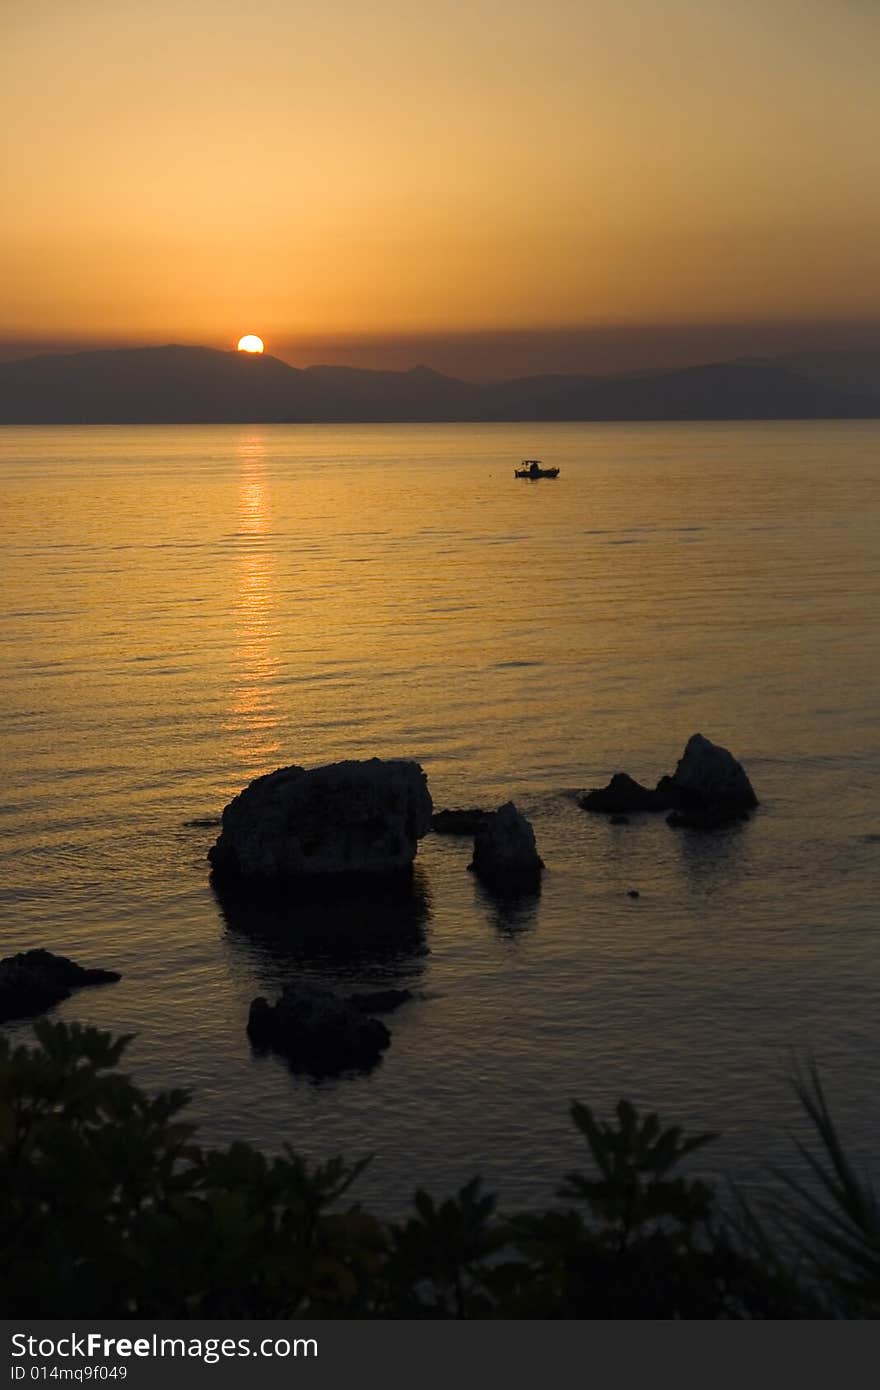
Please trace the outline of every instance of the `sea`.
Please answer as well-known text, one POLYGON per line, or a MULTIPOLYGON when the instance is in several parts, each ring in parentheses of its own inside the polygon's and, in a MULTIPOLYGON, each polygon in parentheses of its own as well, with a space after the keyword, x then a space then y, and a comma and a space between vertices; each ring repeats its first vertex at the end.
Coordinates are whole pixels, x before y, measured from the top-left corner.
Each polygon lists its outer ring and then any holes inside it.
MULTIPOLYGON (((479 1172, 506 1210, 543 1203, 588 1156, 568 1114, 573 1099, 609 1118, 621 1096, 687 1131, 719 1132, 698 1162, 715 1179, 759 1187, 777 1165, 802 1174, 794 1140, 809 1138, 792 1084, 814 1061, 852 1161, 880 1179, 880 708, 880 423, 730 423, 3 428, 0 432, 2 611, 0 618, 0 955, 39 945, 123 973, 120 984, 77 992, 52 1015, 133 1037, 125 1065, 148 1090, 186 1086, 203 1143, 251 1142, 271 1154, 287 1143, 310 1158, 374 1156, 354 1194, 387 1212, 402 1211, 417 1186, 446 1196, 479 1172), (546 870, 540 892, 514 902, 493 898, 468 871, 471 843, 430 834, 420 843, 411 891, 335 907, 215 892, 206 858, 223 806, 253 778, 278 766, 375 757, 416 758, 426 772, 435 807, 494 807, 511 798, 532 822, 546 870), (387 1019, 393 1041, 374 1071, 314 1080, 251 1048, 245 1029, 249 1003, 300 978, 347 992, 400 986, 416 996, 387 1019), (616 826, 579 808, 577 796, 621 769, 650 784, 673 767, 695 731, 727 747, 743 762, 761 803, 751 820, 711 834, 671 829, 659 815, 616 826), (516 480, 522 456, 560 467, 557 480, 516 480)), ((26 1042, 28 1022, 3 1030, 26 1042)))

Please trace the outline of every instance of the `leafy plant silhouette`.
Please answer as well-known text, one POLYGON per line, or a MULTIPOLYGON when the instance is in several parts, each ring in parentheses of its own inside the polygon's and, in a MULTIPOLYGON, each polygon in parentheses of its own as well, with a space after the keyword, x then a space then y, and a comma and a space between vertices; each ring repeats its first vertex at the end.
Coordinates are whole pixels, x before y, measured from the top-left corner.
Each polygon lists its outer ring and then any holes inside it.
POLYGON ((738 1220, 724 1222, 712 1186, 678 1170, 716 1136, 684 1134, 620 1100, 613 1122, 600 1121, 585 1104, 572 1104, 571 1119, 586 1141, 590 1167, 567 1175, 551 1208, 504 1217, 477 1177, 444 1201, 418 1189, 408 1217, 388 1223, 351 1200, 351 1190, 369 1160, 309 1164, 289 1146, 272 1158, 243 1143, 212 1150, 198 1146, 195 1127, 181 1118, 190 1094, 178 1089, 149 1097, 118 1069, 130 1039, 45 1020, 35 1024, 36 1046, 15 1046, 0 1036, 0 1302, 10 1317, 351 1317, 358 1318, 875 1317, 880 1301, 880 1224, 874 1193, 850 1165, 831 1119, 816 1069, 796 1088, 825 1153, 818 1158, 801 1145, 808 1180, 786 1176, 768 1218, 741 1201, 738 1220))

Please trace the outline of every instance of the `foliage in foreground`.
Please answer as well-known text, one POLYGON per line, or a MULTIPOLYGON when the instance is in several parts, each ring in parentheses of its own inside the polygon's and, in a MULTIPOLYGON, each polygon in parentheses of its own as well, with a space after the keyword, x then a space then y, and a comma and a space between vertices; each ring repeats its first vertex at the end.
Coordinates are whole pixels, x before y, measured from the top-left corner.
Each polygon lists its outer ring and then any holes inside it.
POLYGON ((243 1143, 211 1151, 195 1144, 195 1128, 180 1119, 189 1094, 176 1090, 149 1097, 117 1069, 129 1039, 45 1020, 35 1025, 37 1047, 12 1046, 0 1037, 0 1303, 6 1316, 471 1318, 874 1317, 880 1306, 880 1218, 874 1196, 845 1159, 815 1070, 798 1092, 825 1151, 821 1158, 803 1149, 811 1180, 787 1179, 775 1211, 760 1217, 743 1203, 734 1225, 721 1221, 713 1188, 679 1173, 680 1162, 715 1136, 686 1137, 621 1100, 613 1124, 601 1123, 585 1105, 573 1104, 571 1118, 585 1139, 591 1167, 566 1176, 554 1206, 543 1212, 501 1217, 477 1178, 444 1202, 417 1191, 412 1212, 403 1223, 383 1221, 352 1200, 349 1190, 366 1164, 308 1164, 288 1147, 272 1159, 243 1143))

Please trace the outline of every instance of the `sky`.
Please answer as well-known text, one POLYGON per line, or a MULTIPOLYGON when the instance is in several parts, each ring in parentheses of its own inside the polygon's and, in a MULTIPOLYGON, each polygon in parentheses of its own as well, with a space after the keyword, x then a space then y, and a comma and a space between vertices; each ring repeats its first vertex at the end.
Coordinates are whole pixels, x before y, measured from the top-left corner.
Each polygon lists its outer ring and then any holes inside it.
POLYGON ((873 0, 662 0, 323 0, 0 0, 0 119, 3 129, 0 234, 0 353, 175 341, 231 348, 242 333, 259 333, 269 350, 299 366, 318 361, 397 367, 424 362, 469 374, 652 363, 804 341, 847 345, 880 327, 880 9, 873 0))

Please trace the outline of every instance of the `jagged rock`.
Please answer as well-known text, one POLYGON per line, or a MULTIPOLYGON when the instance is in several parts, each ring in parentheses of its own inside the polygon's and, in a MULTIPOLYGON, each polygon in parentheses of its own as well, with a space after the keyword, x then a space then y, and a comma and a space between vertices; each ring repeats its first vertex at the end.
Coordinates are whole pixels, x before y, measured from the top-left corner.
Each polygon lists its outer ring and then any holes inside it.
POLYGON ((671 804, 669 800, 665 800, 659 788, 655 790, 645 787, 626 773, 618 772, 613 775, 607 787, 592 789, 579 799, 579 805, 585 810, 613 815, 668 810, 671 804))
POLYGON ((469 867, 493 886, 501 888, 515 888, 538 881, 544 865, 538 853, 532 826, 512 802, 508 802, 490 815, 475 836, 473 860, 469 867))
POLYGON ((32 949, 0 960, 0 1022, 35 1016, 70 997, 71 989, 83 986, 115 982, 121 978, 119 973, 105 970, 84 968, 68 958, 40 949, 32 949))
POLYGON ((668 796, 673 809, 667 820, 670 825, 702 829, 710 829, 733 820, 746 817, 758 804, 758 799, 742 766, 727 749, 713 743, 697 732, 689 739, 672 777, 661 779, 657 792, 668 796))
POLYGON ((432 815, 432 829, 439 834, 473 836, 486 822, 491 812, 479 808, 443 809, 432 815))
POLYGON ((690 737, 673 775, 662 777, 653 790, 642 785, 625 773, 615 773, 607 787, 592 790, 579 799, 579 805, 586 810, 609 814, 614 824, 625 823, 627 813, 670 811, 667 820, 670 825, 706 829, 746 816, 759 803, 745 771, 729 751, 697 733, 690 737))
POLYGON ((356 993, 348 996, 347 1002, 368 1014, 392 1012, 405 1003, 413 999, 413 992, 408 989, 391 989, 362 993, 356 993))
POLYGON ((374 1065, 390 1042, 390 1032, 379 1020, 369 1017, 362 1008, 324 988, 301 983, 286 986, 274 1007, 263 997, 254 998, 250 1006, 247 1031, 256 1047, 268 1047, 286 1056, 291 1062, 317 1074, 328 1074, 351 1068, 368 1068, 374 1065))
POLYGON ((255 779, 224 808, 221 833, 208 856, 215 872, 262 880, 347 874, 387 875, 410 867, 415 856, 418 840, 430 830, 432 806, 425 773, 415 761, 374 759, 363 761, 345 761, 308 770, 293 765, 255 779))

